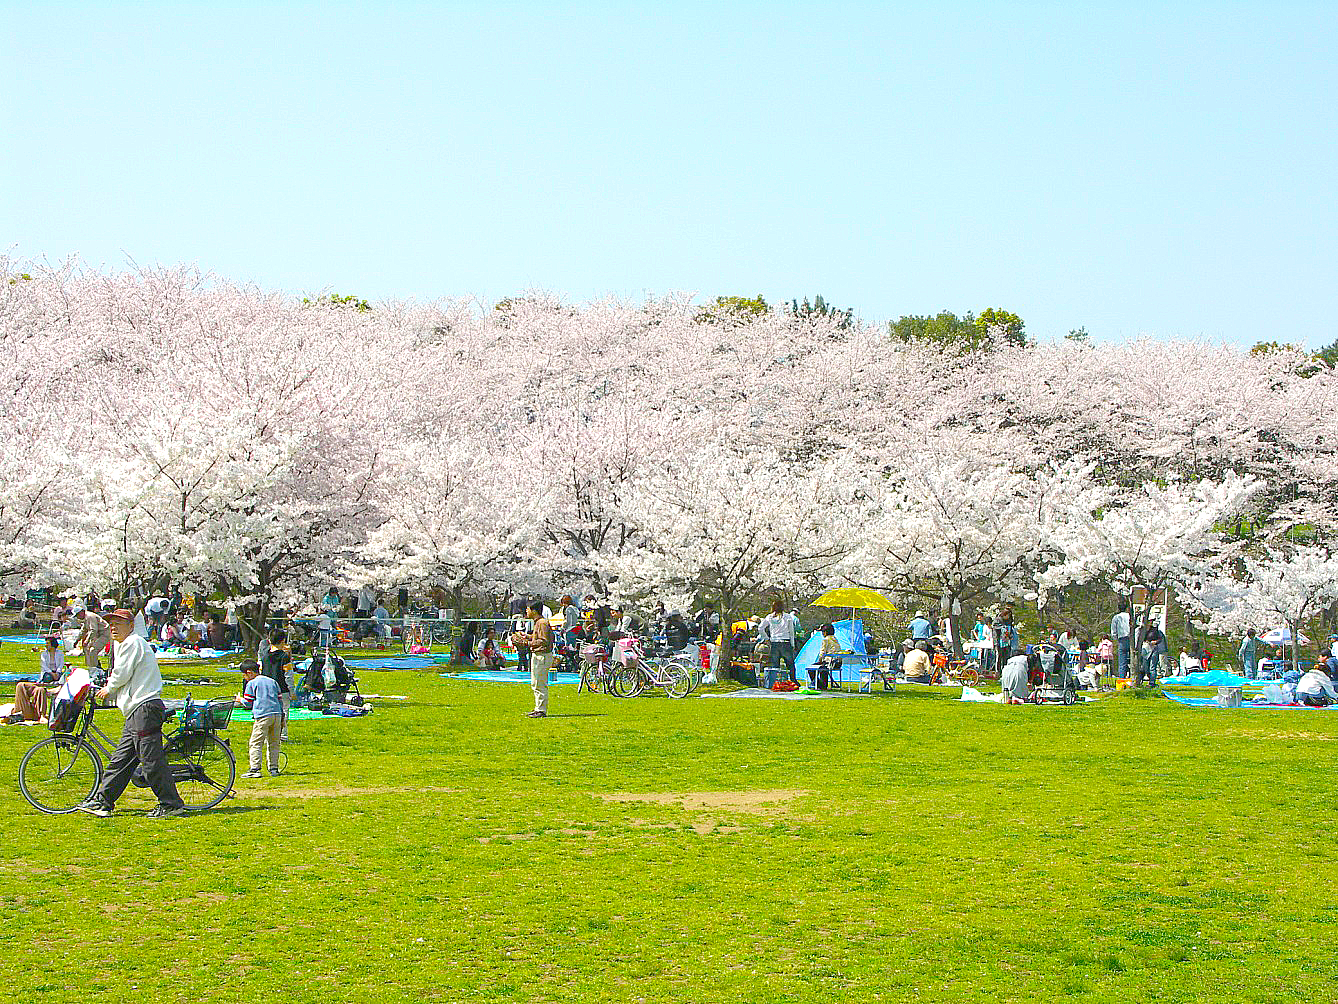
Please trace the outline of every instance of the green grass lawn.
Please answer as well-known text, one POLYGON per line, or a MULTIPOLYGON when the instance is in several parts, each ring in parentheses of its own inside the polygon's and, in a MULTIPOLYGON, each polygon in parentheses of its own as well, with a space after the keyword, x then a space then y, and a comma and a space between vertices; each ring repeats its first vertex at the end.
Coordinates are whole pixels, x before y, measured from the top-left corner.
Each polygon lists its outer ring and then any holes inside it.
MULTIPOLYGON (((148 801, 127 796, 114 819, 39 815, 21 799, 14 776, 22 752, 45 733, 37 728, 0 728, 5 824, 0 830, 0 976, 14 1001, 160 999, 176 1001, 479 1000, 571 1001, 1164 1000, 1338 1000, 1338 894, 1331 842, 1338 713, 1200 711, 1121 697, 1074 709, 982 707, 910 692, 849 701, 618 700, 554 687, 553 718, 527 721, 528 687, 444 681, 431 673, 366 673, 364 690, 410 696, 359 720, 294 723, 288 775, 238 783, 238 797, 220 810, 180 820, 145 820, 148 801)), ((30 652, 0 649, 0 672, 36 661, 30 652)), ((247 727, 231 728, 232 748, 244 755, 247 727)))

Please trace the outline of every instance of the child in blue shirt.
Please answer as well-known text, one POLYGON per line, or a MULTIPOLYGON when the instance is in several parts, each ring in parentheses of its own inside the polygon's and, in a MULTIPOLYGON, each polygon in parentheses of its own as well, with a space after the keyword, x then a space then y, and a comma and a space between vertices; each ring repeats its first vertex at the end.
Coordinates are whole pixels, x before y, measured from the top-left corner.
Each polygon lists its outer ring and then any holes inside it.
POLYGON ((240 703, 251 709, 254 723, 249 745, 250 770, 242 777, 261 778, 261 759, 266 747, 268 752, 269 775, 278 776, 279 770, 283 711, 278 684, 272 677, 261 675, 258 664, 253 660, 246 660, 240 666, 245 682, 243 692, 239 697, 240 703))

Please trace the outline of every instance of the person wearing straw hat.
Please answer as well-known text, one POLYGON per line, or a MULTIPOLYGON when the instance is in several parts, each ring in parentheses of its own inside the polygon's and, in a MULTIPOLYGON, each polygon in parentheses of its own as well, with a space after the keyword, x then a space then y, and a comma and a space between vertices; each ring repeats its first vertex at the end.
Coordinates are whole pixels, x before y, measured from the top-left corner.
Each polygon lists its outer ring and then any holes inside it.
POLYGON ((112 814, 116 802, 130 782, 137 767, 141 767, 150 787, 158 798, 158 805, 148 814, 152 819, 185 815, 186 810, 170 772, 164 748, 162 730, 166 712, 162 697, 162 679, 156 657, 147 641, 133 631, 134 614, 126 609, 117 609, 106 616, 115 642, 112 669, 106 683, 96 694, 98 701, 113 700, 126 719, 120 741, 108 762, 106 771, 96 793, 77 807, 80 811, 103 818, 112 814))

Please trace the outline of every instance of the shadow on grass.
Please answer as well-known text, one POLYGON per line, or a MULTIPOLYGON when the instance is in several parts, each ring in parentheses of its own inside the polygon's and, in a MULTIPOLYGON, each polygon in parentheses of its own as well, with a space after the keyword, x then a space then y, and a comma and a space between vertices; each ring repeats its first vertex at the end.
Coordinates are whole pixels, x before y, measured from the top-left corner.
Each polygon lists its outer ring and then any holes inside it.
POLYGON ((202 810, 190 813, 190 816, 201 817, 222 814, 234 814, 255 811, 271 811, 281 807, 273 805, 231 805, 217 807, 207 810, 202 810))

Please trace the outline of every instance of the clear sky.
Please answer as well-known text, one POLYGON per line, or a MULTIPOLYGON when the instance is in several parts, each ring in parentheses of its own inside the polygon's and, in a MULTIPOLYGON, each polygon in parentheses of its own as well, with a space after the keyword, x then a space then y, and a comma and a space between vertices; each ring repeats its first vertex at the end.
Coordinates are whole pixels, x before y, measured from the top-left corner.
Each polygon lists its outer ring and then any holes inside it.
POLYGON ((538 286, 585 299, 607 293, 763 294, 772 301, 819 293, 866 318, 1001 306, 1021 313, 1034 337, 1055 337, 1080 324, 1101 340, 1147 334, 1327 344, 1338 334, 1338 3, 776 3, 557 4, 15 3, 0 0, 0 80, 6 92, 0 155, 0 249, 58 258, 76 252, 93 264, 193 262, 229 276, 295 292, 329 289, 371 297, 473 294, 492 299, 538 286))

